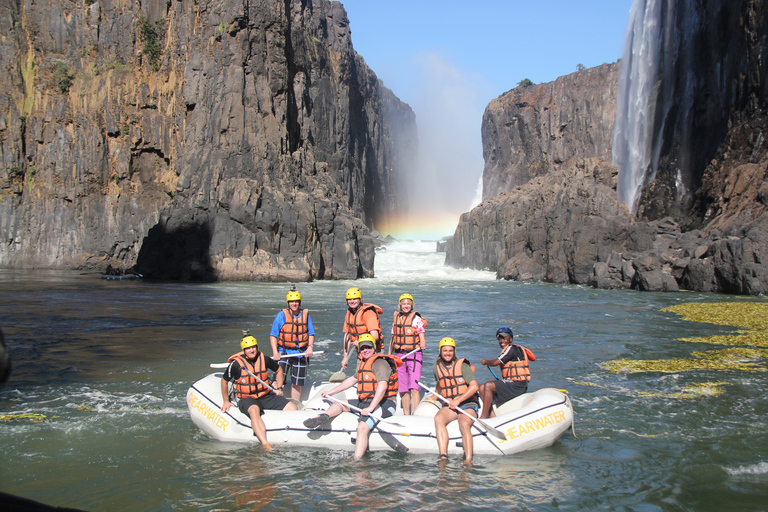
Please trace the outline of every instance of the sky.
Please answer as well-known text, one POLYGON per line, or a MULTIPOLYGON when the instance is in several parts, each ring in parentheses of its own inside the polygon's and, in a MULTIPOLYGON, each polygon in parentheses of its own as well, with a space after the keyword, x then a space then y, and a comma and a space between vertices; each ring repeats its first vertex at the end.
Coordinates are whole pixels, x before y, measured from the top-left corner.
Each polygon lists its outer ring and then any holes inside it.
POLYGON ((349 16, 353 47, 383 83, 414 110, 418 126, 420 154, 419 164, 408 181, 409 215, 407 222, 380 227, 380 231, 398 238, 437 239, 453 234, 460 215, 480 203, 483 162, 480 130, 483 112, 488 103, 527 78, 538 84, 549 82, 576 71, 579 64, 588 68, 616 61, 622 56, 632 0, 341 0, 349 16))

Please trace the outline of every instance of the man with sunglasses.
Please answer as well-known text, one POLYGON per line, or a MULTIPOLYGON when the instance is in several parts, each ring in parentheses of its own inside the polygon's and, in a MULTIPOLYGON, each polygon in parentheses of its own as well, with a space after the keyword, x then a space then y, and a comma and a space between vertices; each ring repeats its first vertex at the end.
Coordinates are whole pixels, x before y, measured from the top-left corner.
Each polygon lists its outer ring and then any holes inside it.
MULTIPOLYGON (((349 404, 357 408, 359 416, 355 446, 354 459, 359 460, 364 456, 368 448, 370 431, 378 424, 378 419, 369 415, 373 413, 381 418, 385 418, 394 414, 396 405, 394 399, 398 390, 398 373, 396 368, 402 364, 400 358, 376 354, 375 349, 376 339, 369 333, 363 333, 357 338, 358 349, 361 359, 357 374, 346 379, 331 390, 320 392, 323 397, 332 396, 353 386, 357 387, 357 399, 350 400, 349 404)), ((309 429, 316 429, 343 413, 352 410, 343 402, 334 402, 325 412, 302 422, 309 429)))
POLYGON ((496 416, 492 407, 493 403, 498 407, 505 403, 526 392, 531 377, 529 365, 529 361, 535 361, 535 356, 529 349, 512 343, 513 339, 513 331, 507 327, 502 327, 497 330, 496 335, 499 345, 502 350, 498 358, 492 360, 482 359, 481 363, 486 366, 501 366, 502 380, 489 381, 480 386, 479 392, 483 402, 480 418, 483 419, 496 416))

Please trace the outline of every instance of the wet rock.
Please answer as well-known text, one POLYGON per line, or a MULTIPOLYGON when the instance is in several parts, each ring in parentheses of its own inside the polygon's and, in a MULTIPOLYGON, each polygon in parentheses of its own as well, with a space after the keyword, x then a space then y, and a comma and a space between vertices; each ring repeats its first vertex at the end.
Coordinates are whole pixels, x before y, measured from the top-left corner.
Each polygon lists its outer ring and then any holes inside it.
POLYGON ((693 259, 688 264, 684 270, 681 279, 681 285, 683 289, 695 290, 705 292, 714 292, 718 290, 718 286, 715 274, 715 267, 713 262, 709 260, 693 259))
POLYGON ((140 263, 141 271, 162 279, 345 279, 373 275, 374 239, 368 228, 402 210, 408 195, 402 179, 416 162, 415 114, 386 88, 353 49, 347 15, 340 3, 322 0, 311 2, 200 0, 191 12, 188 2, 99 3, 62 11, 62 3, 45 0, 11 4, 0 12, 0 67, 14 71, 0 74, 0 145, 3 162, 0 174, 0 267, 102 268, 140 263), (163 49, 156 59, 148 53, 137 29, 140 16, 145 17, 163 49), (34 48, 34 61, 24 68, 29 48, 34 48), (64 68, 72 80, 62 83, 64 68))
MULTIPOLYGON (((651 233, 647 226, 635 224, 625 207, 617 198, 614 190, 594 180, 594 168, 609 165, 600 159, 586 159, 574 167, 535 178, 529 182, 478 206, 473 211, 463 215, 454 235, 447 245, 446 265, 493 269, 499 278, 515 280, 539 280, 551 282, 588 284, 595 280, 595 262, 608 262, 613 253, 638 252, 650 249, 652 245, 651 233)), ((617 271, 611 279, 619 283, 624 283, 617 271)))

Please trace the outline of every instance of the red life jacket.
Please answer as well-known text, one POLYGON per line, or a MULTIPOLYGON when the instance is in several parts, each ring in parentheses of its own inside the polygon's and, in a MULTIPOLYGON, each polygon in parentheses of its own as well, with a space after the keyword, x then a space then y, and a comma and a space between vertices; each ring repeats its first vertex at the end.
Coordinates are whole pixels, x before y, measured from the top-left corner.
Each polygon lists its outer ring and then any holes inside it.
POLYGON ((351 340, 356 342, 358 337, 362 334, 369 332, 368 327, 362 322, 363 311, 372 310, 376 313, 377 326, 378 325, 379 338, 376 349, 379 352, 383 350, 384 346, 379 316, 383 311, 379 306, 372 304, 362 303, 353 314, 348 308, 346 313, 344 322, 346 328, 345 332, 349 334, 351 340))
POLYGON ((271 390, 257 381, 242 368, 246 368, 263 381, 268 383, 268 374, 263 353, 260 351, 253 365, 246 359, 242 353, 238 353, 231 356, 227 361, 231 363, 233 360, 237 360, 241 367, 241 377, 235 380, 236 394, 238 398, 259 398, 268 394, 271 390))
POLYGON ((393 350, 397 352, 409 352, 420 346, 420 342, 419 335, 412 326, 414 317, 417 315, 422 318, 424 328, 428 322, 417 312, 411 311, 408 315, 396 310, 393 320, 393 350))
MULTIPOLYGON (((462 370, 462 365, 466 362, 474 372, 476 368, 467 360, 463 358, 456 360, 454 364, 450 368, 446 367, 442 360, 439 360, 436 365, 438 375, 437 384, 440 394, 445 398, 450 400, 465 393, 469 389, 469 385, 463 377, 462 370)), ((474 397, 479 398, 477 392, 474 397)))
POLYGON ((366 361, 362 361, 358 369, 357 376, 358 399, 361 401, 369 401, 373 399, 375 394, 378 382, 375 374, 372 369, 373 363, 377 358, 383 358, 390 364, 391 372, 388 382, 388 387, 384 399, 395 397, 398 391, 398 377, 397 368, 403 364, 401 360, 397 357, 384 355, 377 355, 375 354, 366 361))
POLYGON ((510 381, 529 382, 531 379, 529 364, 529 360, 535 360, 534 354, 525 347, 519 346, 522 350, 524 359, 519 361, 510 361, 506 363, 501 367, 502 379, 505 381, 510 381))
POLYGON ((307 347, 309 342, 308 327, 308 309, 300 310, 300 315, 296 318, 288 308, 283 310, 286 322, 281 328, 278 338, 278 345, 290 349, 296 349, 303 350, 307 347))

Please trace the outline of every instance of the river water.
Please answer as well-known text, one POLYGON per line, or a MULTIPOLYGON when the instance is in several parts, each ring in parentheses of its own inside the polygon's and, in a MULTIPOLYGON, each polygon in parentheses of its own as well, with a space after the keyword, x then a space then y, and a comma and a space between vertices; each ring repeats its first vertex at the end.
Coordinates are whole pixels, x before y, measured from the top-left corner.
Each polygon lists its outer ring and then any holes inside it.
POLYGON ((382 306, 386 325, 402 292, 414 294, 417 308, 429 321, 427 360, 435 359, 437 341, 445 335, 457 339, 459 355, 475 361, 480 382, 494 378, 478 361, 499 354, 493 334, 498 326, 511 326, 517 342, 536 352, 531 390, 549 387, 568 389, 576 411, 575 436, 569 432, 551 448, 508 457, 476 456, 474 467, 464 468, 458 456, 439 469, 434 456, 376 452, 355 463, 348 452, 279 447, 267 454, 256 445, 218 443, 199 431, 189 420, 184 395, 192 382, 210 372, 209 362, 222 362, 237 350, 242 328, 250 329, 264 347, 275 312, 283 306, 288 284, 237 282, 205 284, 102 280, 97 274, 57 271, 0 270, 0 326, 5 332, 14 366, 13 375, 0 394, 0 415, 14 415, 0 424, 0 490, 55 505, 97 511, 188 510, 526 510, 766 510, 768 506, 768 374, 733 371, 613 374, 599 364, 616 359, 665 359, 683 357, 710 347, 675 340, 680 337, 707 336, 729 328, 684 321, 659 309, 684 302, 765 300, 686 292, 665 294, 601 290, 572 286, 496 281, 492 273, 445 268, 432 243, 398 242, 378 252, 374 280, 300 283, 304 306, 312 311, 321 355, 312 359, 309 376, 320 381, 339 369, 345 289, 359 285, 366 301, 382 306), (723 395, 673 398, 686 384, 727 381, 723 395))

